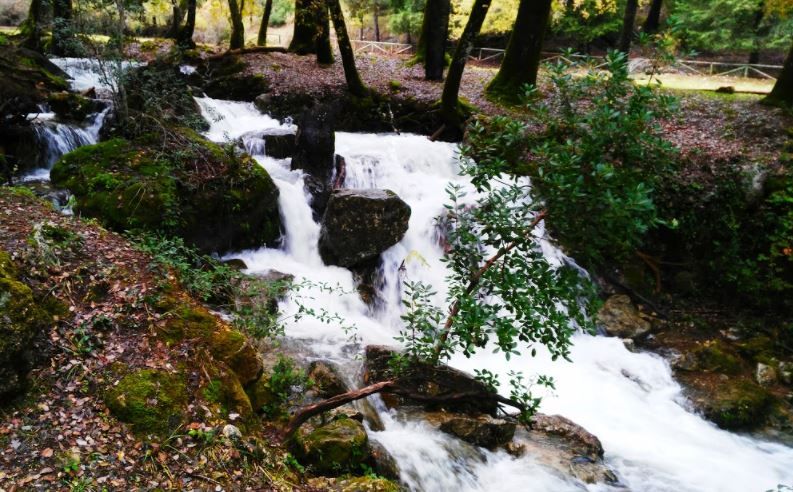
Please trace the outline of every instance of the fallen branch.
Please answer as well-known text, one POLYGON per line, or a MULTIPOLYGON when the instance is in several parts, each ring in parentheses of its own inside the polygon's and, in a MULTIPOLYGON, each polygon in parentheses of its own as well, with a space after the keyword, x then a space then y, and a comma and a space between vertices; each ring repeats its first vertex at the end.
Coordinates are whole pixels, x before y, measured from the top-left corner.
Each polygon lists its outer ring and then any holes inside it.
POLYGON ((518 402, 494 392, 486 393, 479 391, 463 392, 434 395, 429 395, 399 388, 397 380, 387 380, 341 394, 314 404, 299 409, 291 418, 284 432, 285 439, 290 438, 304 422, 315 416, 354 401, 379 393, 385 393, 403 397, 417 402, 437 404, 458 402, 469 400, 492 400, 516 408, 522 412, 526 410, 525 406, 518 402))

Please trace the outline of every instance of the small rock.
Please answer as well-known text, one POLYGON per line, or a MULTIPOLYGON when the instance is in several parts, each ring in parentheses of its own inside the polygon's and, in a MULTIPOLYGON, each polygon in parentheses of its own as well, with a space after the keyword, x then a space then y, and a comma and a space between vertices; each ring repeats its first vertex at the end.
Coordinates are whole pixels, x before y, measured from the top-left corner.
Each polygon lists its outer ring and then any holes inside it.
POLYGON ((235 426, 231 424, 228 424, 223 427, 222 432, 225 437, 233 441, 237 441, 242 438, 242 434, 240 430, 235 426))
POLYGON ((337 367, 331 362, 318 360, 310 363, 308 371, 308 376, 316 385, 318 395, 324 398, 329 398, 347 392, 348 388, 343 379, 337 367))
POLYGON ((639 311, 633 303, 629 296, 620 294, 609 297, 598 313, 598 321, 608 335, 623 338, 629 338, 633 339, 647 334, 651 328, 650 322, 640 316, 639 311))
POLYGON ((231 258, 233 259, 225 260, 223 263, 227 266, 235 270, 244 270, 248 268, 246 263, 242 259, 236 258, 231 258))
POLYGON ((264 93, 257 96, 254 100, 254 104, 260 111, 264 112, 268 111, 269 107, 272 102, 272 95, 269 93, 264 93))
POLYGON ((721 86, 715 90, 716 93, 733 94, 735 93, 735 87, 733 86, 721 86))
MULTIPOLYGON (((476 417, 441 413, 437 415, 442 419, 440 430, 472 444, 491 449, 507 444, 511 441, 515 433, 516 426, 515 422, 494 418, 487 415, 481 415, 476 417)), ((428 416, 428 420, 432 421, 434 417, 428 416)))
POLYGON ((793 385, 793 362, 781 362, 779 365, 779 377, 782 382, 788 386, 793 385))
POLYGON ((758 363, 756 370, 756 379, 758 383, 762 386, 768 386, 773 385, 777 381, 777 377, 776 370, 771 366, 762 363, 758 363))
POLYGON ((627 338, 623 339, 622 340, 622 341, 626 349, 631 352, 636 352, 636 345, 633 339, 627 338))

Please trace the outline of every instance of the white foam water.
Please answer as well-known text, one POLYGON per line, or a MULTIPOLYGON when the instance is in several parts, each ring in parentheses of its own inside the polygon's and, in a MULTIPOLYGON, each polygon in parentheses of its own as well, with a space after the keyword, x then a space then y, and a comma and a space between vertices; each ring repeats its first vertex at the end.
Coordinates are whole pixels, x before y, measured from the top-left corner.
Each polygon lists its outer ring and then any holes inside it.
MULTIPOLYGON (((505 378, 510 370, 553 375, 557 391, 544 397, 541 412, 563 414, 601 438, 608 462, 627 489, 646 491, 762 491, 793 483, 793 448, 724 431, 690 411, 667 363, 654 353, 630 353, 618 339, 578 334, 573 339, 571 362, 554 362, 542 351, 534 358, 524 355, 505 362, 502 355, 483 351, 470 358, 454 358, 451 364, 466 371, 485 367, 505 378)), ((422 136, 336 133, 336 152, 346 158, 346 188, 390 188, 412 207, 410 226, 402 241, 383 253, 383 306, 374 312, 355 295, 315 290, 301 302, 341 314, 347 322, 355 324, 362 343, 354 344, 340 328, 307 318, 287 324, 287 336, 300 340, 318 356, 330 358, 352 372, 358 365, 354 358, 366 343, 396 344, 393 338, 401 327, 399 295, 402 275, 432 284, 444 298, 446 269, 441 261, 443 253, 437 242, 434 220, 443 210, 446 186, 452 182, 471 189, 466 179, 458 175, 457 148, 451 144, 432 142, 422 136)), ((372 398, 385 424, 385 431, 369 433, 372 439, 383 444, 399 463, 402 481, 412 490, 519 491, 610 490, 607 485, 587 485, 559 475, 533 461, 531 457, 515 458, 505 453, 476 449, 407 416, 383 408, 376 396, 372 398)), ((324 266, 316 249, 320 226, 313 220, 301 172, 289 170, 289 160, 275 160, 260 154, 254 157, 267 169, 280 189, 279 205, 286 233, 281 249, 261 249, 233 255, 244 260, 252 273, 275 270, 319 282, 328 282, 354 292, 353 277, 347 269, 324 266)), ((198 101, 212 127, 207 134, 212 139, 238 138, 250 132, 293 130, 258 112, 252 105, 203 98, 198 101)), ((543 252, 554 262, 569 261, 550 241, 543 240, 543 252)), ((291 300, 280 305, 286 316, 297 308, 291 300)))

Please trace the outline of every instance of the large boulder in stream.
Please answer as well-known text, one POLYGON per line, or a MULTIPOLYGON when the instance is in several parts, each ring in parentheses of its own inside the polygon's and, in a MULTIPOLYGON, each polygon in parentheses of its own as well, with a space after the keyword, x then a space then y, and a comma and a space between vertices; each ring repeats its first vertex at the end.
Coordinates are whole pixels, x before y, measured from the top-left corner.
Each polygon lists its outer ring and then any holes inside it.
POLYGON ((341 417, 307 432, 300 431, 291 444, 292 451, 303 464, 308 465, 318 474, 333 476, 360 470, 362 465, 370 461, 370 456, 368 438, 363 424, 357 420, 341 417))
POLYGON ((69 189, 76 197, 75 212, 97 218, 106 226, 117 231, 140 230, 156 231, 180 236, 188 243, 206 252, 223 252, 276 244, 280 236, 280 221, 278 207, 278 189, 266 171, 246 154, 238 154, 208 141, 187 128, 170 129, 169 138, 176 142, 164 147, 159 135, 146 135, 133 142, 117 138, 95 145, 82 147, 64 156, 52 169, 51 177, 54 184, 69 189))
POLYGON ((391 190, 337 190, 332 193, 323 216, 319 242, 319 252, 325 264, 347 267, 352 267, 376 259, 380 253, 399 242, 407 230, 411 212, 410 207, 391 190))

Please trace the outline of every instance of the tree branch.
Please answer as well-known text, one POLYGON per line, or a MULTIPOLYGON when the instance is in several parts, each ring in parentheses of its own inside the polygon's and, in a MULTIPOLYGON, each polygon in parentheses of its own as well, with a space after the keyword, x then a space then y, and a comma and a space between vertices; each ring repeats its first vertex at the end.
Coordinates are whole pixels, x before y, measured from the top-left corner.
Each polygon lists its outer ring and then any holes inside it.
MULTIPOLYGON (((482 277, 496 262, 528 238, 535 227, 544 219, 547 214, 547 210, 543 210, 538 213, 522 235, 521 239, 512 242, 506 246, 499 249, 497 253, 487 260, 483 266, 473 274, 465 291, 465 295, 469 295, 474 291, 482 277)), ((434 361, 437 362, 440 356, 441 351, 450 333, 452 324, 460 309, 460 303, 459 299, 453 303, 440 336, 434 350, 434 361)))

